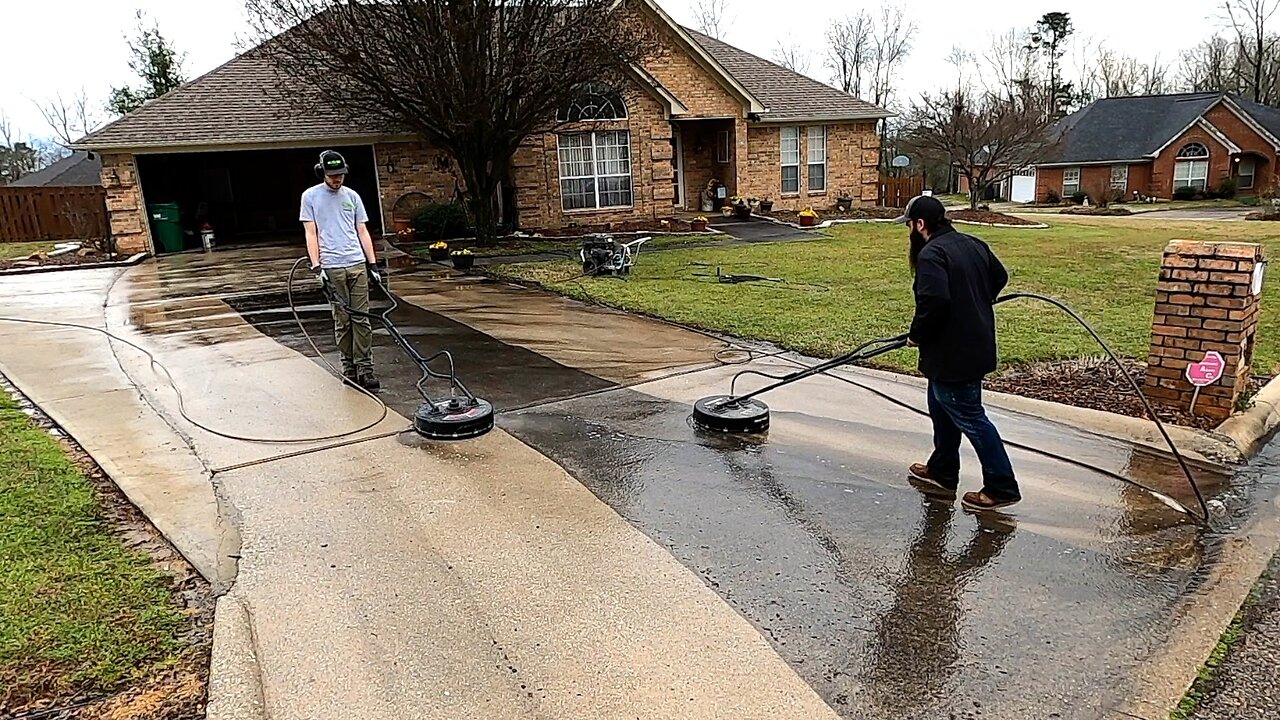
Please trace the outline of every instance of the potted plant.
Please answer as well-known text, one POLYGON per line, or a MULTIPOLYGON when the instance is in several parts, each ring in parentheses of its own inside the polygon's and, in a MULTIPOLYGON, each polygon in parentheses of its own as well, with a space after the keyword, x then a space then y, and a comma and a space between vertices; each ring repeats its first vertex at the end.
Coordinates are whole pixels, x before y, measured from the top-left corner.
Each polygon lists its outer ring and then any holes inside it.
POLYGON ((837 210, 841 212, 847 212, 851 210, 853 206, 853 200, 847 190, 842 190, 837 198, 836 203, 837 210))
POLYGON ((448 244, 442 240, 429 246, 429 255, 431 260, 435 262, 444 262, 449 256, 448 244))
POLYGON ((758 207, 760 214, 767 214, 771 213, 773 205, 773 200, 769 198, 765 198, 760 200, 758 207))
POLYGON ((691 220, 691 230, 694 232, 703 232, 707 230, 708 223, 708 219, 704 216, 699 215, 691 220))
POLYGON ((818 215, 810 208, 806 208, 799 213, 799 224, 804 227, 812 227, 817 224, 818 215))
POLYGON ((474 256, 471 250, 465 248, 461 250, 455 250, 450 253, 454 268, 460 270, 466 270, 471 268, 474 263, 474 256))
POLYGON ((734 215, 741 219, 749 219, 752 214, 751 208, 743 198, 738 198, 733 206, 733 211, 734 215))

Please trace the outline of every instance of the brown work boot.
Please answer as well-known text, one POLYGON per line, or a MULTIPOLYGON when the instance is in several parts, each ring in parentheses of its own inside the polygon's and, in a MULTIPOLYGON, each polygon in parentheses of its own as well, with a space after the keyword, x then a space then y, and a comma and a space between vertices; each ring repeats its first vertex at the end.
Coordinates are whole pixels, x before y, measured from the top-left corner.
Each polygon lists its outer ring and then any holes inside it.
POLYGON ((909 473, 911 477, 925 488, 934 493, 954 497, 958 484, 958 479, 940 478, 932 474, 926 464, 916 463, 909 466, 909 473))
POLYGON ((969 510, 980 511, 997 510, 1011 506, 1021 501, 1018 497, 1003 499, 1005 498, 996 498, 989 495, 985 491, 965 493, 962 499, 962 506, 969 510))

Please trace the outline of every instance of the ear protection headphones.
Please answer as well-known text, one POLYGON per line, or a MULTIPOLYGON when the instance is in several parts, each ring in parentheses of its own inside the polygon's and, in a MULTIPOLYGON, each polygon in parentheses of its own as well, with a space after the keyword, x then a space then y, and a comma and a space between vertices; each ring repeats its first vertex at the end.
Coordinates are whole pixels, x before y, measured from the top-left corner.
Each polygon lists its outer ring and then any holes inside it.
POLYGON ((331 150, 326 150, 321 153, 319 159, 321 161, 314 165, 314 171, 317 177, 323 180, 327 174, 345 174, 348 168, 345 158, 338 152, 331 150))

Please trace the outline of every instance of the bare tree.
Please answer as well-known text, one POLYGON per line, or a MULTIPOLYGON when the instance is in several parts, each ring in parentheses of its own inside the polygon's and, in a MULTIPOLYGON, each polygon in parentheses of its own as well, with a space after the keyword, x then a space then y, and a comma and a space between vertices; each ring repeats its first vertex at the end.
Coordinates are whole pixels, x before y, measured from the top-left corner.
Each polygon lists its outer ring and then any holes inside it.
POLYGON ((1239 86, 1237 55, 1234 43, 1230 40, 1219 35, 1215 35, 1189 50, 1182 53, 1179 83, 1186 89, 1196 92, 1238 92, 1239 86))
POLYGON ((527 139, 565 124, 593 117, 590 113, 615 102, 617 89, 635 88, 630 69, 659 51, 656 28, 627 5, 605 0, 247 0, 251 22, 265 40, 260 50, 274 64, 280 79, 274 91, 291 100, 300 112, 325 109, 349 120, 415 134, 450 155, 464 185, 462 189, 481 242, 492 242, 496 232, 497 189, 509 176, 514 154, 527 139))
POLYGON ((863 96, 864 80, 869 74, 870 59, 872 54, 872 37, 873 25, 871 17, 864 10, 855 15, 834 21, 827 31, 827 51, 825 65, 832 74, 833 84, 844 92, 859 97, 863 96))
POLYGON ((998 91, 1012 102, 1020 98, 1025 102, 1028 97, 1040 83, 1040 71, 1036 61, 1036 56, 1027 33, 1012 29, 1003 34, 992 36, 990 45, 983 57, 989 73, 984 73, 984 77, 989 79, 982 84, 987 91, 998 91))
POLYGON ((59 143, 66 148, 95 129, 101 124, 102 119, 94 104, 90 102, 82 87, 68 99, 64 99, 60 92, 43 104, 35 103, 59 143))
POLYGON ((963 88, 959 90, 945 90, 933 96, 925 94, 918 103, 913 102, 907 117, 906 134, 912 147, 923 153, 944 158, 969 181, 971 208, 976 209, 980 198, 986 190, 1039 159, 1061 139, 1052 128, 1052 117, 1046 112, 1047 98, 1037 97, 1027 104, 1018 99, 1011 100, 999 93, 963 88))
POLYGON ((956 74, 956 85, 957 89, 969 86, 968 73, 975 65, 975 56, 969 51, 957 45, 952 47, 950 52, 946 58, 946 62, 954 67, 956 74))
POLYGON ((1140 80, 1140 89, 1142 94, 1147 95, 1165 94, 1174 91, 1175 84, 1170 75, 1170 67, 1166 64, 1162 64, 1158 53, 1150 63, 1141 65, 1142 72, 1140 80))
POLYGON ((7 184, 35 171, 42 166, 38 152, 28 143, 19 140, 18 132, 13 123, 4 112, 0 110, 0 185, 7 184))
POLYGON ((727 15, 727 0, 695 0, 693 9, 696 26, 702 33, 717 39, 722 39, 732 21, 727 15))
POLYGON ((1263 75, 1267 60, 1274 52, 1278 38, 1268 33, 1267 25, 1280 6, 1280 0, 1223 0, 1223 10, 1229 24, 1236 36, 1237 49, 1248 70, 1249 86, 1254 102, 1264 102, 1263 75))
POLYGON ((900 64, 907 56, 911 49, 910 39, 917 27, 914 21, 907 21, 903 7, 886 5, 882 7, 873 28, 871 39, 872 54, 871 103, 881 107, 886 107, 890 104, 896 83, 900 64))
POLYGON ((773 53, 774 62, 788 69, 801 74, 807 74, 811 63, 811 55, 797 44, 784 44, 779 40, 773 53))

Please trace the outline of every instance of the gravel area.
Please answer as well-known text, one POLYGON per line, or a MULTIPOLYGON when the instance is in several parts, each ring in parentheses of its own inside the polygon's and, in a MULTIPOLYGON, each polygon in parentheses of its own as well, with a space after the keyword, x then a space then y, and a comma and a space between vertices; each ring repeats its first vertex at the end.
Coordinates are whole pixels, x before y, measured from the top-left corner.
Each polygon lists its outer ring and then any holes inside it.
POLYGON ((1280 716, 1280 554, 1273 559, 1265 578, 1259 585, 1257 602, 1245 610, 1244 634, 1228 654, 1216 681, 1211 686, 1207 696, 1191 716, 1189 720, 1272 720, 1280 716))

